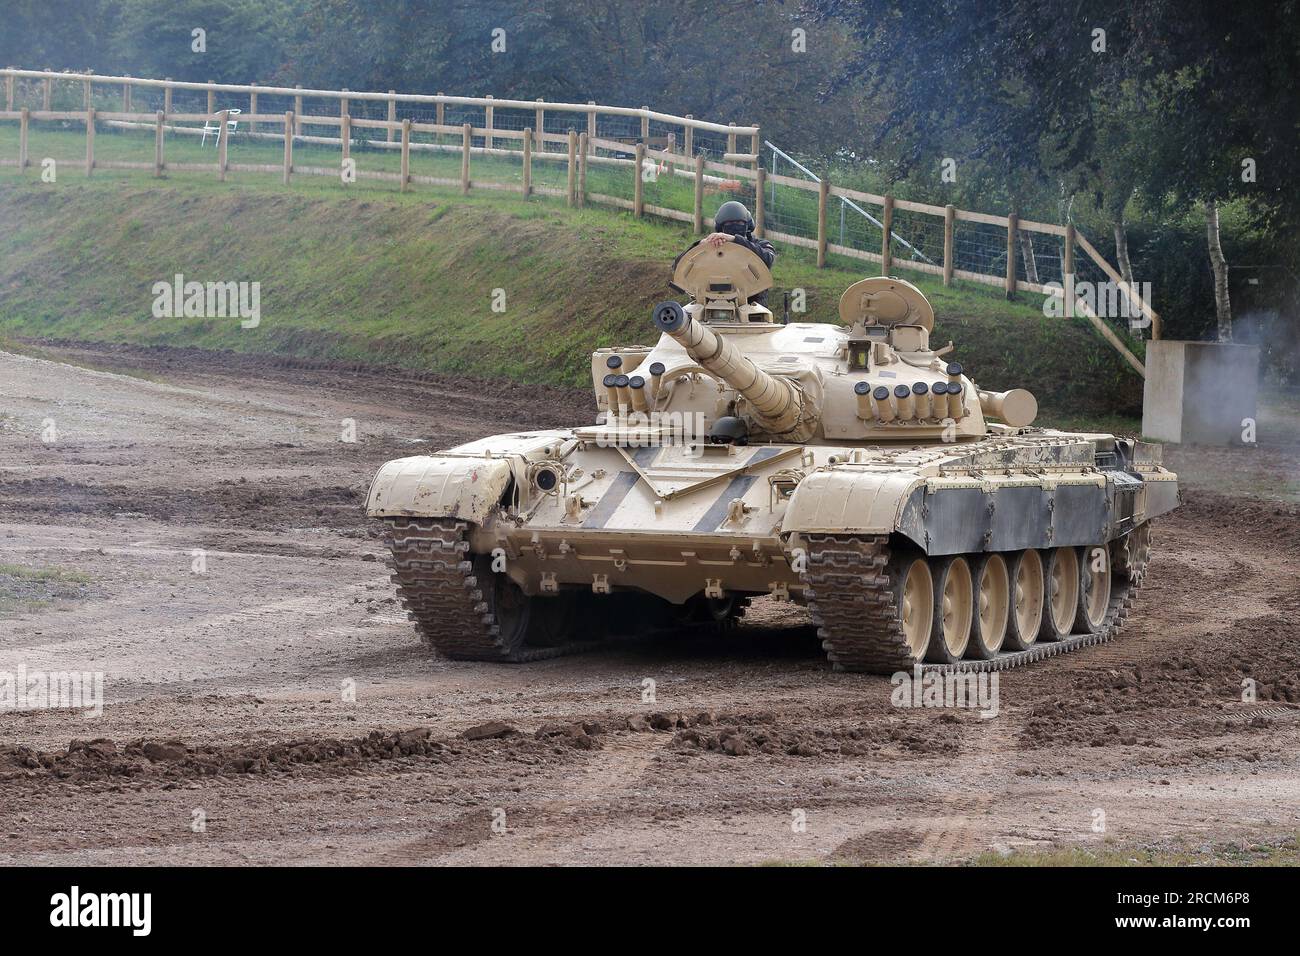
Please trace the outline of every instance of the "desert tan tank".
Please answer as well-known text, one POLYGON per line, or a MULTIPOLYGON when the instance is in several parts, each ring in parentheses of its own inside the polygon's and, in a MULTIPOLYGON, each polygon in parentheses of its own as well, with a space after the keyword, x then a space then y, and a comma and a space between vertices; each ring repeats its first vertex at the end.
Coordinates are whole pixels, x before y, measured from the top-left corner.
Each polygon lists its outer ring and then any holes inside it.
POLYGON ((892 672, 917 665, 977 669, 1006 667, 1106 640, 1119 628, 1148 564, 1151 519, 1177 506, 1177 477, 1161 465, 1159 446, 1109 435, 1032 428, 1038 405, 1028 391, 981 389, 943 347, 932 347, 933 309, 917 287, 895 277, 864 278, 842 294, 839 324, 782 323, 753 299, 772 285, 768 268, 743 246, 699 244, 678 261, 671 284, 689 303, 663 302, 653 309, 656 344, 600 349, 591 357, 596 423, 567 429, 492 436, 431 455, 392 460, 380 468, 369 491, 367 513, 389 525, 396 586, 420 633, 436 651, 453 658, 522 662, 587 647, 614 634, 732 620, 759 594, 807 605, 831 661, 844 670, 892 672))

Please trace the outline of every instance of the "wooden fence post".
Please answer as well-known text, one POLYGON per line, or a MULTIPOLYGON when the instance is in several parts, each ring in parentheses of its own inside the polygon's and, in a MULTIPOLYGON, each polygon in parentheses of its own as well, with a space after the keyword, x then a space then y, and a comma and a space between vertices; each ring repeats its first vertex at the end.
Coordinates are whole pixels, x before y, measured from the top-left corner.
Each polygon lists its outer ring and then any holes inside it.
MULTIPOLYGON (((15 78, 11 75, 7 75, 5 79, 5 93, 6 111, 13 111, 14 106, 15 78)), ((13 70, 13 67, 8 68, 13 70)))
MULTIPOLYGON (((295 124, 294 135, 302 135, 303 100, 302 94, 295 94, 293 114, 295 124)), ((300 90, 303 86, 297 83, 295 88, 300 90)))
POLYGON ((532 193, 532 146, 533 132, 530 127, 523 130, 523 165, 522 186, 523 196, 527 199, 532 193))
POLYGON ((1071 223, 1066 225, 1065 230, 1062 272, 1062 284, 1064 288, 1065 302, 1065 316, 1071 318, 1075 317, 1074 304, 1074 266, 1075 226, 1071 223))
POLYGON ((162 177, 164 166, 164 124, 165 114, 162 110, 155 113, 155 148, 154 171, 156 179, 162 177))
MULTIPOLYGON (((410 175, 410 156, 411 120, 407 118, 402 121, 401 137, 400 184, 400 191, 405 192, 409 189, 410 175)), ((466 179, 466 190, 467 188, 467 169, 463 166, 463 175, 466 179)))
POLYGON ((462 194, 468 194, 471 188, 470 171, 472 140, 472 126, 469 122, 462 125, 462 138, 463 142, 462 150, 461 185, 462 194))
POLYGON ((1016 290, 1016 245, 1018 222, 1018 216, 1013 212, 1008 218, 1007 237, 1006 296, 1009 300, 1014 297, 1016 290))
POLYGON ((164 87, 164 95, 163 112, 165 115, 173 112, 172 106, 173 98, 173 89, 171 85, 171 78, 167 77, 164 81, 168 84, 164 87))
POLYGON ((889 276, 893 267, 892 252, 892 231, 894 212, 894 197, 887 193, 884 197, 882 220, 881 276, 889 276))
MULTIPOLYGON (((343 131, 343 117, 350 117, 350 98, 345 95, 340 97, 340 121, 339 132, 341 144, 341 148, 346 149, 346 147, 342 147, 343 131)), ((347 88, 343 88, 340 92, 344 93, 348 92, 347 88)))
POLYGON ((756 171, 762 168, 762 148, 761 131, 757 125, 751 139, 752 144, 751 153, 755 156, 754 165, 756 171))
POLYGON ((573 207, 576 203, 576 174, 577 134, 575 130, 570 129, 568 135, 567 195, 567 205, 573 207))
POLYGON ((644 210, 644 177, 645 143, 637 143, 634 153, 634 173, 635 177, 634 184, 633 213, 636 218, 642 218, 644 210))
POLYGON ((955 207, 950 204, 945 206, 943 268, 943 286, 952 286, 955 266, 954 257, 955 207))
POLYGON ((52 78, 48 76, 43 79, 42 109, 47 112, 51 110, 52 92, 52 78))
POLYGON ((729 122, 729 126, 732 130, 728 133, 727 142, 727 152, 733 154, 736 152, 737 144, 737 135, 735 131, 736 124, 733 122, 729 122))
POLYGON ((587 131, 589 139, 593 139, 597 138, 597 112, 595 108, 595 101, 588 101, 587 131))
MULTIPOLYGON (((91 82, 88 77, 82 81, 83 91, 83 109, 89 109, 93 106, 92 87, 91 82)), ((92 70, 86 70, 87 74, 94 72, 92 70)))
MULTIPOLYGON (((387 122, 390 124, 396 124, 396 107, 395 90, 389 90, 389 98, 387 104, 387 122)), ((387 130, 387 142, 391 143, 394 142, 396 132, 395 125, 390 125, 387 130)))
POLYGON ((95 109, 86 110, 86 130, 87 134, 86 149, 85 171, 88 178, 91 176, 94 166, 95 113, 95 109))
MULTIPOLYGON (((436 125, 445 125, 445 103, 438 99, 435 105, 435 121, 436 125)), ((442 91, 437 92, 438 98, 444 95, 442 91)))
POLYGON ((340 123, 341 159, 344 164, 350 157, 351 135, 351 119, 350 114, 343 114, 340 123))
MULTIPOLYGON (((694 151, 693 140, 693 135, 694 127, 689 123, 683 123, 683 151, 687 156, 692 155, 694 151)), ((693 114, 686 114, 685 119, 689 120, 693 119, 693 114)))
POLYGON ((123 113, 129 113, 132 111, 132 85, 130 81, 129 74, 126 74, 127 78, 123 85, 123 113))
POLYGON ((759 162, 756 166, 755 193, 755 209, 754 213, 755 227, 754 233, 757 238, 763 238, 765 230, 765 198, 766 170, 759 162))
POLYGON ((694 158, 694 188, 693 211, 693 228, 694 234, 702 234, 704 222, 703 215, 704 156, 698 153, 694 158))
POLYGON ((649 109, 648 105, 643 105, 641 109, 642 110, 641 121, 641 130, 640 135, 642 142, 648 141, 650 133, 650 128, 649 109))
POLYGON ((218 135, 218 153, 219 181, 226 182, 228 150, 228 111, 222 110, 218 115, 220 125, 218 135))
POLYGON ((293 148, 294 132, 296 121, 294 111, 286 111, 284 119, 284 147, 283 170, 283 185, 289 185, 293 166, 293 148))
MULTIPOLYGON (((545 137, 545 112, 543 107, 540 105, 535 109, 535 124, 534 128, 536 135, 537 149, 541 152, 546 152, 545 137)), ((535 100, 538 104, 544 103, 543 98, 539 97, 535 100)))
MULTIPOLYGON (((258 111, 258 93, 254 90, 249 93, 250 106, 249 110, 252 115, 257 115, 258 111)), ((257 123, 250 121, 249 126, 250 132, 257 132, 257 123)))
MULTIPOLYGON (((494 107, 489 103, 485 108, 485 130, 484 145, 486 149, 492 149, 494 145, 494 138, 493 134, 494 126, 494 107)), ((489 95, 485 99, 492 100, 493 96, 489 95)))
POLYGON ((19 168, 20 174, 24 173, 28 163, 30 111, 25 106, 20 113, 19 148, 19 168))
POLYGON ((826 264, 827 248, 828 243, 827 236, 827 209, 830 183, 826 177, 819 182, 818 201, 817 268, 824 268, 826 264))
POLYGON ((587 192, 587 179, 589 140, 587 132, 582 132, 579 136, 579 161, 578 184, 578 204, 579 208, 585 207, 587 192))
POLYGON ((215 90, 213 89, 214 81, 210 80, 208 81, 207 98, 207 112, 210 114, 216 112, 215 107, 215 90))

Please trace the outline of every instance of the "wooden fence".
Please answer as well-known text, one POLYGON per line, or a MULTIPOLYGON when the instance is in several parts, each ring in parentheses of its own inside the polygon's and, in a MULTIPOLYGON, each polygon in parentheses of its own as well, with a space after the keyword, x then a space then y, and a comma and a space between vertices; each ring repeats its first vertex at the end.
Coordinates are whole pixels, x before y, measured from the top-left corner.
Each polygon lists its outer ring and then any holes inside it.
POLYGON ((1003 288, 1008 296, 1018 291, 1061 296, 1062 291, 1017 276, 1017 244, 1021 232, 1055 236, 1063 248, 1064 296, 1141 376, 1146 372, 1140 360, 1087 302, 1073 294, 1076 250, 1081 251, 1149 319, 1152 338, 1160 338, 1160 317, 1073 225, 1058 225, 910 201, 767 172, 762 166, 760 128, 714 123, 634 108, 454 96, 364 92, 188 82, 11 69, 2 70, 5 102, 0 121, 18 121, 19 131, 17 157, 0 157, 0 165, 28 169, 30 124, 45 121, 85 124, 85 175, 97 169, 143 170, 160 177, 169 170, 212 173, 224 182, 229 173, 277 173, 287 185, 293 175, 340 176, 340 167, 295 164, 295 143, 335 146, 345 164, 358 131, 373 131, 366 145, 400 153, 399 172, 355 169, 355 178, 392 181, 404 192, 414 185, 501 190, 563 198, 571 207, 595 203, 689 224, 697 235, 713 222, 703 214, 707 182, 742 182, 752 194, 757 235, 814 251, 819 269, 834 254, 879 264, 882 276, 902 267, 940 276, 946 286, 958 278, 1003 288), (955 268, 954 233, 959 223, 976 223, 1006 231, 1005 273, 997 274, 955 268), (835 197, 877 209, 882 234, 879 252, 830 242, 826 206, 835 197), (771 230, 765 223, 765 194, 772 185, 816 194, 816 235, 805 236, 771 230), (895 213, 902 211, 942 220, 944 249, 941 263, 893 257, 895 213), (218 94, 245 96, 250 108, 236 118, 248 131, 239 135, 284 143, 281 163, 230 163, 229 108, 215 109, 218 94), (153 134, 153 161, 100 160, 95 155, 96 125, 153 134), (199 135, 201 128, 184 123, 218 126, 215 163, 167 163, 165 151, 166 134, 199 135), (645 202, 647 170, 664 170, 693 182, 693 202, 690 212, 645 202), (412 174, 411 154, 423 150, 460 153, 460 174, 457 178, 412 174), (472 176, 474 157, 508 157, 522 164, 519 184, 486 181, 472 176), (588 170, 593 164, 627 168, 624 196, 588 191, 588 170), (51 110, 54 83, 82 84, 83 110, 51 110), (538 162, 556 164, 564 170, 564 189, 533 183, 533 169, 538 162), (39 84, 42 109, 16 108, 16 83, 23 80, 39 84), (132 110, 134 90, 161 90, 164 108, 149 113, 132 110), (206 111, 172 112, 173 97, 179 92, 206 94, 206 111), (96 109, 95 85, 121 88, 121 110, 96 109), (507 128, 496 123, 500 110, 529 111, 533 122, 522 128, 507 128), (447 123, 444 111, 451 106, 480 110, 481 122, 447 123), (258 112, 259 98, 292 97, 295 108, 282 113, 258 112), (303 113, 304 99, 338 100, 338 113, 303 113), (396 117, 401 107, 433 109, 433 123, 396 117), (352 114, 356 103, 385 105, 384 118, 352 114), (566 132, 547 132, 547 114, 553 117, 572 123, 566 132), (629 136, 599 135, 602 125, 616 121, 629 136), (413 134, 434 134, 435 142, 413 143, 413 134), (311 127, 337 131, 323 137, 302 132, 311 127), (736 151, 740 138, 750 141, 749 152, 736 151), (713 137, 717 149, 703 146, 702 137, 713 137))

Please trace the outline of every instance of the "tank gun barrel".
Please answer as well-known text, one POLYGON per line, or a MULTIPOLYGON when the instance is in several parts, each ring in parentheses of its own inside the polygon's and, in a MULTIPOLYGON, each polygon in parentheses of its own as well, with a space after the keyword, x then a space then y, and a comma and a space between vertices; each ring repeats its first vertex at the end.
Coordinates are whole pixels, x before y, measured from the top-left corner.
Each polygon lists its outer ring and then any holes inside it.
POLYGON ((705 324, 694 320, 678 303, 669 301, 656 306, 653 315, 656 327, 680 343, 696 363, 734 388, 746 399, 766 430, 778 435, 790 431, 806 418, 802 391, 789 380, 771 375, 760 369, 734 346, 705 324))

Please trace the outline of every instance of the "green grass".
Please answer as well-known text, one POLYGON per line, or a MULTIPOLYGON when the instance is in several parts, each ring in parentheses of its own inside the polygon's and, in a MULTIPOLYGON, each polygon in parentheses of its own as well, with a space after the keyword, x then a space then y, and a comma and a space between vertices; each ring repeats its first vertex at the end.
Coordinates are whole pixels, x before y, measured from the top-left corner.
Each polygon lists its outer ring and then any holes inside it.
MULTIPOLYGON (((672 258, 693 239, 686 227, 595 206, 572 210, 556 199, 415 185, 404 195, 391 182, 364 180, 346 187, 333 177, 297 176, 287 188, 275 174, 232 173, 224 184, 212 173, 173 171, 160 182, 145 173, 104 170, 84 175, 84 132, 73 129, 33 132, 30 170, 0 170, 0 336, 185 346, 386 364, 550 384, 590 385, 589 354, 597 346, 652 341, 649 307, 671 294, 666 285, 672 258), (261 326, 242 330, 237 319, 154 319, 151 287, 177 273, 202 281, 254 280, 261 284, 261 326), (59 162, 57 183, 41 183, 38 164, 46 146, 59 162), (492 312, 492 291, 505 289, 506 312, 492 312)), ((1036 391, 1047 421, 1131 413, 1140 404, 1141 382, 1083 321, 1046 318, 1035 295, 1010 303, 996 289, 962 282, 949 289, 928 275, 902 273, 929 295, 938 315, 935 342, 956 341, 956 356, 988 387, 1024 386, 1036 391)), ((825 270, 805 250, 780 247, 773 304, 779 309, 781 289, 806 289, 809 321, 835 321, 841 291, 870 272, 864 263, 832 256, 825 270)), ((96 157, 141 159, 139 134, 102 133, 96 137, 96 157)), ((646 201, 682 209, 690 205, 690 182, 647 183, 646 201)), ((280 145, 235 141, 231 162, 279 162, 280 145)), ((414 174, 459 176, 458 154, 413 158, 414 174)), ((173 136, 168 161, 215 162, 215 151, 173 136)), ((520 168, 512 159, 474 159, 473 177, 501 181, 520 168)), ((625 192, 600 177, 626 177, 628 169, 591 167, 589 191, 625 192)), ((356 153, 360 168, 396 169, 396 154, 371 150, 356 153)), ((295 149, 299 164, 337 165, 338 149, 295 149)), ((13 124, 0 124, 0 157, 17 153, 13 124)), ((555 185, 563 183, 563 167, 555 165, 555 185)))
POLYGON ((967 861, 967 865, 1005 867, 1167 867, 1222 866, 1300 866, 1300 837, 1293 834, 1282 838, 1231 843, 1218 842, 1190 843, 1184 840, 1170 843, 1124 845, 1107 843, 1094 848, 1066 847, 1014 851, 1008 854, 986 852, 967 861))
POLYGON ((86 585, 92 580, 90 576, 81 572, 60 568, 31 568, 14 564, 0 563, 0 620, 49 608, 60 602, 84 597, 87 592, 86 585))
POLYGON ((92 580, 90 576, 82 572, 58 568, 33 568, 12 564, 0 563, 0 576, 4 576, 33 581, 51 581, 81 583, 87 583, 92 580))
MULTIPOLYGON (((27 155, 36 172, 45 158, 55 159, 57 175, 84 176, 86 141, 83 123, 46 121, 30 125, 27 155)), ((461 173, 460 137, 414 134, 409 168, 412 175, 459 180, 461 173), (431 152, 417 148, 430 143, 451 147, 446 151, 431 152)), ((94 148, 96 162, 154 162, 153 130, 134 130, 98 125, 94 148)), ((519 140, 497 140, 495 146, 516 151, 511 157, 473 155, 470 180, 512 185, 522 190, 523 166, 519 140)), ((228 150, 229 164, 276 165, 283 164, 283 143, 255 138, 244 124, 243 132, 232 135, 228 150)), ((686 212, 693 210, 693 180, 669 172, 643 184, 645 202, 686 212)), ((168 133, 165 142, 165 161, 170 164, 216 163, 218 156, 213 136, 202 146, 200 136, 168 133)), ((587 182, 589 192, 632 198, 632 167, 591 162, 587 182)), ((367 145, 358 130, 351 153, 359 173, 374 172, 400 173, 400 150, 367 145)), ((567 181, 567 153, 549 149, 544 154, 534 149, 533 184, 539 187, 565 188, 567 181)), ((298 142, 294 148, 294 166, 341 169, 341 150, 335 145, 298 142)), ((16 123, 0 123, 0 155, 16 159, 20 141, 16 123)), ((330 128, 307 128, 306 135, 330 136, 330 128)), ((383 141, 383 131, 365 130, 367 138, 383 141)), ((381 182, 377 188, 392 191, 392 182, 381 182)), ((816 218, 816 200, 813 196, 811 217, 816 218)))
MULTIPOLYGON (((1009 852, 986 851, 956 864, 969 867, 1125 867, 1300 866, 1300 833, 1280 836, 1232 842, 1201 841, 1196 843, 1183 839, 1154 843, 1122 843, 1111 841, 1095 846, 1055 846, 1016 850, 1009 852)), ((848 860, 778 859, 763 862, 761 866, 786 867, 852 866, 856 864, 848 860)))

